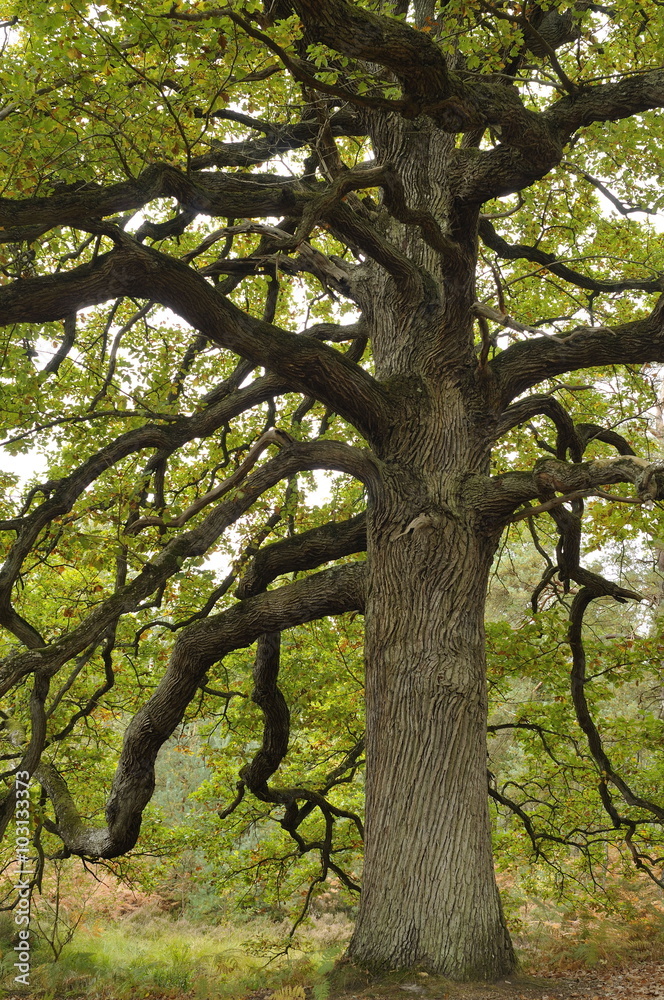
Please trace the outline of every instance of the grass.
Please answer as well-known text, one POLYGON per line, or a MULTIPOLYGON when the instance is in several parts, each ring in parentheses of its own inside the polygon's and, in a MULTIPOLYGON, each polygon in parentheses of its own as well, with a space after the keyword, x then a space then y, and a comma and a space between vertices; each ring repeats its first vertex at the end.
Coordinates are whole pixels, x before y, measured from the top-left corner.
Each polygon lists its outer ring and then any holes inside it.
POLYGON ((33 954, 29 989, 13 982, 13 953, 7 932, 0 934, 0 996, 27 996, 48 1000, 84 996, 89 1000, 164 1000, 187 997, 203 1000, 235 1000, 252 992, 269 988, 282 994, 276 1000, 304 1000, 304 986, 313 988, 316 1000, 325 1000, 324 977, 344 948, 351 926, 345 918, 322 917, 314 921, 298 937, 297 946, 288 947, 288 926, 259 918, 240 925, 199 926, 182 919, 176 921, 139 910, 134 915, 108 922, 89 914, 80 924, 74 939, 64 947, 57 963, 43 944, 33 954))

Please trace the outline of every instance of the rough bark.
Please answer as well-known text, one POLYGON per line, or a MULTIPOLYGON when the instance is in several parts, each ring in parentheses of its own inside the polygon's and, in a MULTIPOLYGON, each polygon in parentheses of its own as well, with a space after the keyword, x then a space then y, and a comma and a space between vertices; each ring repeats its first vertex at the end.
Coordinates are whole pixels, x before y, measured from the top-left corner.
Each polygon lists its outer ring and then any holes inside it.
POLYGON ((472 214, 457 214, 450 195, 448 166, 454 145, 423 121, 405 128, 392 120, 374 124, 373 141, 380 155, 397 164, 411 207, 425 206, 434 219, 444 219, 458 247, 456 263, 435 253, 410 227, 400 237, 411 258, 435 283, 424 282, 420 308, 414 309, 395 284, 371 278, 375 296, 365 310, 370 325, 378 375, 398 393, 401 404, 389 432, 373 445, 380 458, 380 484, 374 486, 367 520, 368 584, 366 616, 367 766, 366 846, 361 907, 348 957, 363 965, 384 968, 423 966, 457 979, 489 978, 508 972, 515 964, 493 874, 486 784, 486 694, 483 612, 488 576, 497 536, 479 530, 472 506, 458 504, 460 479, 471 471, 487 473, 494 411, 472 348, 473 257, 472 214))
MULTIPOLYGON (((486 783, 486 696, 483 607, 494 542, 478 533, 471 519, 449 512, 441 495, 450 476, 437 473, 441 452, 431 441, 428 466, 416 479, 396 475, 374 504, 369 521, 369 576, 367 612, 367 831, 361 908, 348 956, 362 965, 383 968, 423 966, 456 979, 491 978, 513 969, 514 960, 493 874, 486 783)), ((449 440, 462 428, 448 425, 449 440)))

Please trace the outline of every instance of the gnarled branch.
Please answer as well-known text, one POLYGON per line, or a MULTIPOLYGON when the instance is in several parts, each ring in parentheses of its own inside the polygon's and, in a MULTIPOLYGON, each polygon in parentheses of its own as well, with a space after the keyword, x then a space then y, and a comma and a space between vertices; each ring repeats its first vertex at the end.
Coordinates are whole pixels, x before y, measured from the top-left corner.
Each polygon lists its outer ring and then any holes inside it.
POLYGON ((324 616, 362 609, 364 604, 364 566, 354 565, 325 571, 284 587, 248 599, 218 615, 193 624, 181 634, 173 650, 166 673, 152 696, 128 726, 120 759, 106 808, 106 825, 99 828, 82 823, 64 782, 47 769, 36 774, 52 797, 56 808, 56 831, 68 850, 85 857, 112 858, 127 852, 135 843, 139 833, 142 813, 154 790, 154 766, 158 751, 176 728, 209 667, 232 650, 248 646, 264 633, 288 628, 324 616))
POLYGON ((636 456, 624 455, 616 458, 599 459, 573 464, 554 459, 541 459, 532 472, 507 472, 493 477, 471 476, 466 480, 465 493, 468 500, 490 525, 498 526, 507 522, 520 505, 532 500, 548 500, 558 493, 566 495, 593 491, 602 486, 620 483, 633 483, 642 502, 664 499, 664 464, 650 462, 636 456))

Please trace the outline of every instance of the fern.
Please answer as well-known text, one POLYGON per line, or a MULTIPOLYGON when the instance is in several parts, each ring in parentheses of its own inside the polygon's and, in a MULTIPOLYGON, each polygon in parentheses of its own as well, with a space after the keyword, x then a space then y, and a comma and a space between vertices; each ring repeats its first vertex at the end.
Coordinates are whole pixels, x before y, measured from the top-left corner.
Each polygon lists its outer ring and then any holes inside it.
POLYGON ((314 1000, 327 1000, 330 993, 330 983, 328 979, 320 981, 313 986, 313 996, 314 1000))
POLYGON ((301 986, 297 986, 289 987, 287 986, 273 993, 271 1000, 306 1000, 306 996, 304 988, 301 986))

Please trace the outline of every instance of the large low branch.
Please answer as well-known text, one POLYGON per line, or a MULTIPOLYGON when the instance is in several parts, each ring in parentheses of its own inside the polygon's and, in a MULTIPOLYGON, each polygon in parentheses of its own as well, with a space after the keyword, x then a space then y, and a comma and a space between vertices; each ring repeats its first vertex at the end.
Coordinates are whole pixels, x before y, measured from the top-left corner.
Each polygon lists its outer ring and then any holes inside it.
POLYGON ((208 669, 232 650, 248 646, 264 633, 283 630, 325 616, 364 609, 365 566, 353 565, 325 571, 284 587, 248 599, 221 614, 196 623, 181 634, 175 646, 166 672, 155 692, 129 725, 106 809, 106 827, 92 827, 82 820, 64 781, 53 769, 42 767, 36 774, 53 800, 57 818, 56 831, 70 852, 86 857, 109 858, 124 854, 134 846, 140 831, 142 813, 154 790, 154 766, 158 751, 176 728, 208 669))
POLYGON ((56 226, 85 226, 92 221, 139 209, 157 198, 176 198, 183 209, 208 215, 226 217, 279 216, 295 212, 309 200, 311 195, 297 179, 256 174, 247 175, 200 171, 189 176, 172 165, 160 163, 149 166, 136 179, 106 186, 91 182, 71 185, 50 196, 17 200, 0 198, 0 241, 12 242, 22 235, 17 230, 35 229, 32 239, 56 226))
POLYGON ((597 123, 622 119, 664 106, 664 70, 656 69, 646 73, 631 76, 619 82, 584 87, 554 103, 548 110, 538 114, 523 108, 513 87, 482 84, 467 87, 462 104, 468 124, 473 120, 467 107, 472 97, 485 117, 485 123, 500 131, 501 144, 490 150, 458 150, 457 191, 462 200, 476 204, 521 190, 546 174, 561 161, 565 146, 579 129, 597 123), (501 114, 501 102, 508 112, 512 102, 512 115, 501 114))
POLYGON ((558 133, 563 141, 567 141, 579 128, 602 122, 619 120, 653 109, 664 107, 664 69, 659 68, 643 73, 635 74, 615 83, 608 83, 585 87, 573 95, 563 97, 541 115, 547 125, 558 133))
POLYGON ((332 441, 319 441, 306 444, 293 443, 247 478, 238 489, 217 506, 198 526, 175 537, 125 586, 97 606, 78 626, 47 646, 13 653, 0 660, 0 695, 4 694, 25 676, 33 672, 51 677, 67 662, 94 643, 104 632, 124 614, 131 612, 160 585, 181 568, 186 559, 204 555, 225 530, 238 520, 264 492, 281 480, 301 471, 320 469, 348 472, 371 486, 373 467, 367 454, 351 446, 332 441))
MULTIPOLYGON (((467 478, 464 488, 464 496, 492 527, 502 527, 522 504, 558 493, 563 495, 554 499, 556 503, 562 503, 568 494, 588 495, 604 486, 621 483, 634 483, 639 499, 644 502, 664 499, 664 464, 649 462, 636 456, 623 455, 616 457, 571 464, 551 458, 539 461, 532 472, 519 471, 508 472, 492 477, 476 475, 467 478)), ((549 507, 554 501, 547 501, 549 507)))
MULTIPOLYGON (((603 742, 591 714, 586 695, 586 657, 582 634, 585 609, 598 595, 588 588, 583 588, 574 599, 570 613, 570 623, 568 633, 568 643, 572 653, 573 663, 570 679, 572 697, 578 723, 585 735, 600 778, 600 794, 604 806, 616 826, 623 825, 629 826, 634 822, 619 815, 608 794, 607 784, 611 784, 620 794, 627 805, 638 809, 646 814, 647 821, 664 823, 664 806, 635 793, 614 768, 604 748, 603 742)), ((654 879, 662 887, 662 879, 654 879)))
POLYGON ((565 459, 568 451, 574 462, 580 462, 586 448, 591 441, 600 441, 612 445, 622 455, 632 455, 636 454, 627 440, 615 431, 596 424, 584 422, 575 424, 566 409, 550 394, 537 394, 520 399, 506 408, 497 424, 496 439, 514 427, 522 424, 538 415, 544 415, 552 421, 557 429, 556 444, 555 449, 538 439, 538 444, 555 455, 559 459, 565 459))
POLYGON ((0 322, 4 325, 19 322, 39 323, 62 318, 74 311, 124 295, 149 299, 169 308, 212 341, 287 379, 291 388, 316 398, 348 420, 369 438, 380 434, 389 410, 388 396, 369 374, 328 346, 313 339, 289 333, 271 324, 249 316, 222 295, 199 274, 183 263, 112 230, 111 235, 121 244, 113 251, 65 274, 18 280, 0 289, 0 322))
POLYGON ((500 398, 505 406, 515 397, 545 379, 567 372, 599 366, 619 364, 641 364, 647 362, 664 361, 664 296, 661 296, 652 312, 644 318, 610 328, 582 327, 565 336, 553 336, 512 344, 493 359, 488 366, 498 382, 500 398))
POLYGON ((539 120, 534 119, 526 135, 529 140, 525 149, 504 142, 490 150, 482 151, 460 148, 456 154, 454 168, 454 186, 460 201, 467 204, 479 206, 488 201, 514 194, 530 186, 547 175, 561 161, 564 150, 562 146, 555 142, 539 120), (536 151, 536 155, 528 154, 536 151))
POLYGON ((500 437, 514 427, 520 425, 538 415, 545 415, 556 425, 557 435, 555 454, 558 459, 565 459, 568 448, 574 461, 579 461, 582 456, 583 448, 573 421, 571 417, 559 401, 549 394, 538 394, 516 401, 503 412, 496 429, 496 438, 500 437))
POLYGON ((262 797, 268 793, 267 781, 276 772, 287 752, 290 732, 290 713, 285 699, 278 685, 280 662, 281 631, 264 632, 258 639, 253 672, 254 682, 252 700, 263 712, 264 720, 262 745, 248 764, 243 767, 240 776, 250 790, 262 797))
MULTIPOLYGON (((49 690, 49 678, 41 676, 35 676, 30 699, 30 710, 31 732, 29 743, 25 748, 21 759, 16 768, 16 772, 21 773, 26 771, 31 774, 38 764, 46 742, 47 728, 47 718, 45 710, 45 703, 49 690)), ((13 815, 16 802, 16 789, 14 785, 0 801, 0 840, 2 839, 13 815)))

